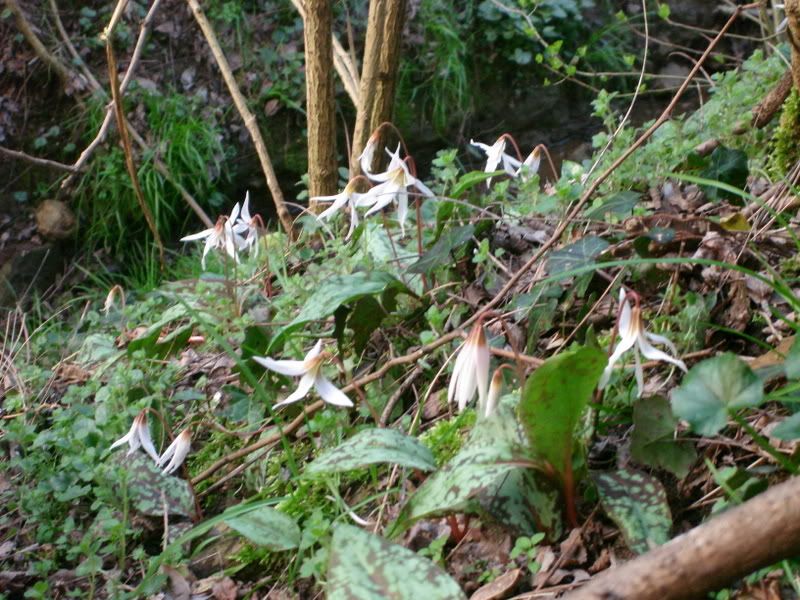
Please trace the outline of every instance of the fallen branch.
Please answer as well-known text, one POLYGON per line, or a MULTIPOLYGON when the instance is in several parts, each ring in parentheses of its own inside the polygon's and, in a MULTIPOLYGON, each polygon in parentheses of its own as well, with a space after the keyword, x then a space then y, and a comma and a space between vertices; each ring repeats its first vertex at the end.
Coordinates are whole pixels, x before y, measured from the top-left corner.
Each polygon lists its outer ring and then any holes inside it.
POLYGON ((213 28, 196 0, 187 0, 195 18, 203 33, 220 70, 238 111, 253 141, 269 189, 271 193, 278 218, 289 237, 293 237, 293 221, 287 208, 268 152, 255 117, 248 107, 245 99, 240 90, 227 60, 217 39, 213 28))
POLYGON ((75 167, 74 166, 47 159, 40 158, 29 155, 23 152, 14 150, 1 146, 0 147, 0 153, 14 159, 20 160, 40 166, 47 167, 70 172, 75 172, 75 167))
POLYGON ((794 477, 789 480, 773 487, 738 507, 731 509, 661 546, 620 566, 603 572, 578 590, 563 597, 570 600, 634 600, 665 600, 704 597, 708 593, 730 585, 749 573, 800 553, 800 477, 794 477))

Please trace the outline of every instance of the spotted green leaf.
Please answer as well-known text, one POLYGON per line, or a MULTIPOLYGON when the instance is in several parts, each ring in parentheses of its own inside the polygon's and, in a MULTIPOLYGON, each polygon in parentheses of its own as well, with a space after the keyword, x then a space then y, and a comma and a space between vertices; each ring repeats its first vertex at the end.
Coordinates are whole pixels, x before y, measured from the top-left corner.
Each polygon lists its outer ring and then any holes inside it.
POLYGON ((473 512, 481 510, 476 498, 481 494, 492 493, 497 489, 499 478, 518 467, 521 461, 527 461, 527 452, 522 444, 518 423, 511 410, 501 406, 492 417, 479 420, 461 450, 445 465, 429 477, 410 499, 402 511, 395 528, 395 533, 419 518, 456 512, 473 512))
POLYGON ((408 549, 350 525, 340 524, 334 529, 327 574, 326 596, 328 600, 382 600, 389 598, 396 600, 467 600, 456 582, 445 572, 430 561, 408 549))
POLYGON ((428 471, 435 469, 435 460, 429 449, 416 439, 394 429, 372 428, 361 431, 338 446, 323 453, 306 467, 305 474, 331 473, 351 470, 377 463, 388 463, 428 471))
POLYGON ((758 406, 763 400, 763 383, 744 362, 732 353, 726 353, 701 362, 694 366, 684 378, 682 384, 672 393, 672 409, 676 416, 689 422, 693 430, 704 436, 713 436, 726 425, 729 411, 735 411, 742 408, 758 406))
POLYGON ((547 360, 526 380, 519 406, 520 417, 535 456, 550 465, 558 474, 563 475, 572 461, 573 437, 576 425, 589 401, 607 361, 606 355, 598 349, 590 347, 583 347, 563 352, 547 360))
POLYGON ((129 456, 124 452, 117 452, 112 459, 126 471, 127 492, 133 506, 139 513, 150 516, 163 516, 165 507, 169 515, 178 515, 190 518, 194 513, 194 499, 190 486, 186 481, 175 475, 166 475, 158 468, 153 460, 142 452, 136 452, 129 456))
POLYGON ((592 477, 597 487, 602 506, 621 531, 629 548, 636 553, 641 554, 669 540, 672 518, 664 489, 660 482, 650 475, 631 469, 625 469, 613 472, 596 473, 592 477))
POLYGON ((262 506, 257 509, 238 515, 225 518, 224 523, 243 536, 256 544, 275 551, 291 550, 298 547, 301 537, 301 532, 295 521, 290 517, 273 508, 262 506))
POLYGON ((658 396, 640 399, 634 406, 633 413, 634 428, 631 437, 631 454, 634 460, 644 465, 668 470, 680 478, 685 477, 697 456, 692 443, 684 440, 675 439, 674 435, 678 420, 672 415, 668 399, 658 396))

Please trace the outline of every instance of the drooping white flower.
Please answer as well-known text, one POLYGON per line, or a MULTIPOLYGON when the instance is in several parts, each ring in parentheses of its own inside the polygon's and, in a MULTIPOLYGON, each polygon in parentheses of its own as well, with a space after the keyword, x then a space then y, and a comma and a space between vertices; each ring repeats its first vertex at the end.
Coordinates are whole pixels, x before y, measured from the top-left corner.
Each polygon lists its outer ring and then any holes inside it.
POLYGON ((239 216, 239 205, 237 202, 229 216, 220 215, 214 227, 184 237, 179 241, 186 242, 204 239, 206 240, 201 260, 201 266, 205 270, 205 260, 208 253, 215 248, 225 252, 236 262, 238 262, 237 249, 238 242, 237 241, 238 236, 233 229, 233 224, 239 216))
POLYGON ((191 435, 188 428, 182 431, 172 442, 157 461, 157 466, 162 467, 169 461, 163 469, 163 473, 170 474, 177 470, 183 463, 190 451, 191 447, 191 435))
POLYGON ((159 458, 151 438, 148 425, 147 412, 143 410, 136 416, 130 429, 127 434, 113 443, 109 449, 113 449, 126 443, 129 445, 128 456, 132 455, 138 448, 142 447, 154 461, 158 462, 159 458))
MULTIPOLYGON (((512 176, 516 176, 518 169, 522 163, 515 158, 505 153, 506 140, 505 136, 501 136, 494 144, 490 146, 470 139, 470 144, 479 148, 485 152, 487 157, 487 161, 483 172, 489 173, 497 171, 502 162, 502 169, 508 174, 512 176)), ((487 185, 491 184, 491 177, 487 181, 487 185)))
POLYGON ((277 360, 267 357, 253 357, 256 362, 268 369, 283 375, 294 377, 299 376, 301 377, 296 390, 282 401, 274 405, 275 408, 289 404, 303 399, 313 387, 324 401, 335 406, 352 407, 354 403, 322 373, 322 366, 326 357, 322 352, 322 342, 320 339, 306 355, 302 361, 294 360, 277 360))
POLYGON ((408 194, 410 186, 415 188, 424 195, 428 197, 434 197, 433 192, 423 183, 411 174, 405 161, 399 159, 399 153, 390 154, 392 159, 386 172, 371 175, 370 178, 381 183, 372 188, 359 199, 357 206, 370 206, 369 210, 365 213, 365 217, 378 212, 395 200, 397 201, 397 215, 401 228, 401 234, 405 234, 405 224, 408 212, 408 194))
POLYGON ((369 177, 371 174, 371 169, 374 157, 374 154, 380 137, 378 129, 372 133, 359 157, 359 165, 363 173, 369 177))
POLYGON ((677 354, 677 350, 672 342, 666 337, 648 332, 644 328, 641 316, 641 310, 637 301, 633 307, 628 299, 625 290, 621 288, 619 300, 621 307, 618 323, 618 331, 621 339, 614 350, 602 375, 598 387, 601 391, 608 383, 614 366, 620 359, 624 353, 633 348, 635 360, 635 372, 638 389, 638 398, 642 395, 644 387, 644 379, 640 356, 640 352, 646 359, 661 361, 672 364, 686 372, 687 368, 684 362, 652 346, 651 342, 665 345, 673 354, 677 354))
POLYGON ((496 369, 494 372, 490 383, 487 400, 483 415, 484 417, 488 417, 492 415, 496 409, 502 391, 503 383, 503 379, 502 372, 505 365, 496 369))
POLYGON ((541 162, 541 147, 537 146, 520 165, 514 175, 518 177, 523 181, 526 181, 535 174, 538 173, 541 162))
POLYGON ((249 192, 248 190, 238 218, 232 226, 233 231, 235 235, 235 242, 239 250, 249 249, 252 256, 258 256, 259 217, 251 216, 249 209, 249 192), (246 233, 243 237, 241 236, 246 233))
POLYGON ((345 187, 343 191, 338 194, 330 196, 319 196, 310 198, 313 201, 332 201, 331 205, 317 216, 317 220, 324 220, 328 219, 345 206, 349 207, 350 219, 350 223, 346 239, 350 238, 359 221, 356 208, 360 202, 367 194, 355 192, 358 180, 354 178, 345 187))
POLYGON ((474 326, 466 340, 459 350, 455 363, 448 388, 448 403, 457 402, 458 410, 462 411, 471 400, 477 390, 479 398, 479 412, 485 414, 488 407, 488 394, 490 353, 482 324, 478 323, 474 326))
POLYGON ((107 317, 112 307, 114 307, 117 297, 120 299, 121 310, 124 310, 125 306, 125 293, 123 288, 119 284, 115 284, 109 291, 105 300, 103 308, 103 312, 107 317))

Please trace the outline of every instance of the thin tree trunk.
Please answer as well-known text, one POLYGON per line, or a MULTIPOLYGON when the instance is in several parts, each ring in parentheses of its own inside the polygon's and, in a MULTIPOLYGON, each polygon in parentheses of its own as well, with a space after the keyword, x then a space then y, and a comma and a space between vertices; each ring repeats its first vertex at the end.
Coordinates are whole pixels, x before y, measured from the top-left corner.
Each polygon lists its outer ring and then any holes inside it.
POLYGON ((361 78, 360 82, 359 103, 350 159, 351 176, 360 173, 358 159, 372 131, 385 121, 391 120, 395 95, 400 45, 406 10, 406 0, 371 0, 370 4, 361 78))
POLYGON ((787 20, 787 34, 792 50, 791 70, 795 88, 800 92, 800 0, 786 0, 784 4, 784 8, 787 20))
POLYGON ((277 180, 271 160, 259 128, 256 118, 248 107, 246 101, 237 84, 227 60, 220 46, 215 33, 197 0, 187 0, 195 18, 203 33, 221 72, 238 111, 253 141, 267 184, 272 196, 278 218, 289 236, 293 237, 293 222, 284 201, 283 195, 277 180))
MULTIPOLYGON (((305 39, 306 80, 307 96, 307 123, 309 190, 310 196, 331 195, 336 192, 337 178, 335 147, 335 130, 332 33, 332 14, 330 0, 306 0, 305 39)), ((309 208, 315 213, 316 205, 312 202, 309 208)))

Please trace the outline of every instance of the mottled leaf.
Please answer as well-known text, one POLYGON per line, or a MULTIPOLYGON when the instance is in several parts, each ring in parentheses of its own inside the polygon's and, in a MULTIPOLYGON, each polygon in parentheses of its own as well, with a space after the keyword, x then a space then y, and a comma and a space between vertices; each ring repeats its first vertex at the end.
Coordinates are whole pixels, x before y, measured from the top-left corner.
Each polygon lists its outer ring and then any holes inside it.
POLYGON ((650 475, 631 469, 618 470, 620 471, 593 474, 592 478, 597 487, 601 503, 611 519, 616 523, 623 535, 629 548, 639 555, 669 540, 672 523, 672 518, 664 489, 660 482, 650 475))
POLYGON ((402 511, 395 528, 394 533, 419 518, 456 512, 474 512, 480 509, 476 499, 479 495, 496 491, 499 477, 517 468, 521 460, 527 460, 526 450, 520 442, 521 438, 518 423, 511 409, 500 406, 493 416, 478 421, 468 439, 453 459, 429 477, 410 499, 402 511))
POLYGON ((785 371, 787 379, 800 379, 800 335, 795 340, 786 356, 784 364, 785 371))
MULTIPOLYGON (((724 183, 743 190, 746 185, 749 171, 747 155, 741 150, 728 148, 724 146, 719 146, 710 154, 708 167, 700 173, 700 177, 714 181, 724 183)), ((726 198, 741 202, 740 198, 728 191, 715 186, 702 186, 708 199, 715 200, 726 198)))
POLYGON ((456 582, 445 572, 430 561, 408 549, 350 525, 340 524, 334 530, 327 573, 326 596, 328 600, 383 600, 387 598, 398 600, 467 600, 456 582))
POLYGON ((472 238, 475 228, 473 224, 449 228, 444 231, 441 236, 432 247, 419 258, 416 262, 409 266, 408 271, 412 273, 428 273, 437 267, 452 262, 451 253, 454 249, 461 247, 472 238))
POLYGON ((263 506, 257 509, 236 516, 226 517, 224 523, 243 536, 256 544, 274 551, 282 551, 297 548, 300 542, 301 536, 300 528, 292 518, 273 508, 263 506))
POLYGON ((360 354, 366 346, 372 334, 379 326, 387 314, 387 310, 372 296, 365 296, 358 300, 355 305, 347 320, 347 324, 353 332, 352 341, 356 354, 360 354))
POLYGON ((550 254, 547 265, 548 272, 552 275, 568 271, 589 265, 593 263, 595 258, 603 252, 610 244, 598 236, 585 236, 579 240, 560 249, 554 251, 550 254))
POLYGON ((726 424, 729 411, 734 411, 741 408, 758 406, 763 400, 763 383, 745 363, 734 354, 727 353, 706 360, 694 366, 684 378, 680 387, 674 390, 672 396, 672 408, 675 415, 689 423, 693 430, 705 436, 715 435, 726 424))
POLYGON ((505 175, 505 171, 500 170, 500 171, 487 172, 481 171, 474 171, 463 174, 455 184, 449 195, 450 197, 457 198, 470 189, 492 177, 497 177, 505 175))
POLYGON ((562 532, 562 502, 560 492, 548 481, 533 469, 519 467, 498 477, 494 490, 487 489, 478 498, 482 509, 499 522, 520 535, 530 536, 542 530, 547 533, 549 539, 559 539, 562 532))
POLYGON ((306 474, 330 473, 350 470, 378 463, 388 463, 426 471, 434 470, 436 466, 434 458, 429 449, 416 439, 394 429, 372 428, 361 431, 336 447, 324 452, 304 469, 306 474))
POLYGON ((561 353, 545 361, 526 381, 519 406, 520 419, 529 439, 534 455, 554 468, 562 476, 572 459, 573 439, 575 427, 589 401, 607 361, 605 353, 593 347, 583 347, 561 353))
POLYGON ((143 452, 138 451, 129 456, 123 450, 113 454, 113 460, 127 471, 127 492, 133 506, 139 513, 150 516, 163 516, 165 505, 168 514, 190 517, 194 514, 194 498, 189 484, 178 476, 165 474, 158 468, 153 460, 143 452))
POLYGON ((658 395, 637 401, 633 410, 633 419, 634 427, 631 437, 631 454, 634 460, 648 466, 666 469, 680 478, 685 477, 696 458, 696 453, 692 443, 675 439, 674 434, 678 421, 672 414, 668 400, 658 395))

